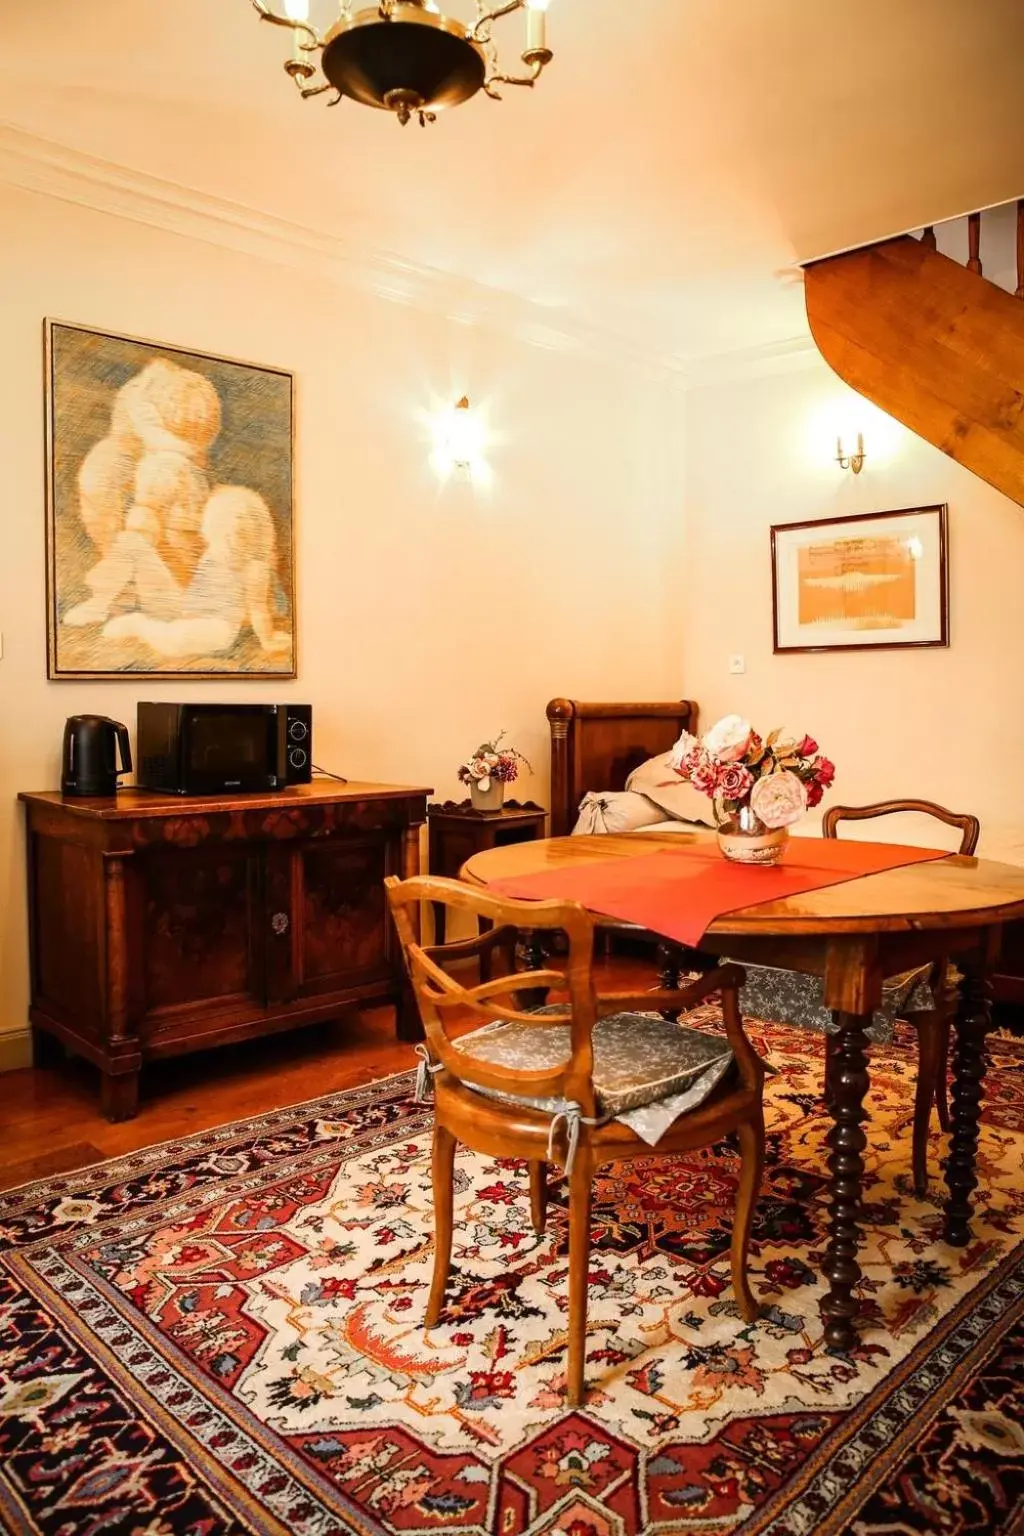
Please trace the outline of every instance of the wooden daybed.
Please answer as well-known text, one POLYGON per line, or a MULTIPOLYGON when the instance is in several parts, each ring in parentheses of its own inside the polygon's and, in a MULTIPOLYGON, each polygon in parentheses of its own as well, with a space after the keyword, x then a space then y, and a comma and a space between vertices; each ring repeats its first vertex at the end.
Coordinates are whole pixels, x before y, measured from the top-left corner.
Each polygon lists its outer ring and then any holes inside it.
POLYGON ((697 734, 698 704, 688 700, 654 703, 584 703, 559 697, 546 706, 550 732, 550 830, 553 837, 569 835, 576 821, 580 801, 588 791, 623 791, 628 775, 644 761, 670 750, 684 729, 697 734))

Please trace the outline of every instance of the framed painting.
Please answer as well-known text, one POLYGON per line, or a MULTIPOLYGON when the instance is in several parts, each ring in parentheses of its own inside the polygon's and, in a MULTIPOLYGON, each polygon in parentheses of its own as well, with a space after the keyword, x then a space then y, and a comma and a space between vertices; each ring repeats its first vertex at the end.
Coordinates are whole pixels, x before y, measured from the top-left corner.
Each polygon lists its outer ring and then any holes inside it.
POLYGON ((947 507, 933 506, 774 526, 771 531, 774 643, 775 653, 906 647, 943 647, 949 644, 947 532, 947 507))
POLYGON ((125 678, 260 679, 296 676, 293 508, 294 380, 287 372, 49 320, 45 321, 48 675, 52 679, 125 678))

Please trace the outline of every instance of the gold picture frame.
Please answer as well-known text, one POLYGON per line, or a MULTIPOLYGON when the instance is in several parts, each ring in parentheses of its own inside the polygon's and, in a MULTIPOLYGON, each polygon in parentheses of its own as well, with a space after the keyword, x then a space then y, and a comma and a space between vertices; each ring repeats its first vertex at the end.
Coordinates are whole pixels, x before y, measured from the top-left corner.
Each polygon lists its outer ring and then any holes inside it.
POLYGON ((46 483, 47 677, 56 680, 118 679, 265 680, 297 677, 294 510, 295 388, 291 372, 47 318, 44 325, 46 483))
POLYGON ((773 645, 775 653, 949 646, 949 621, 947 505, 938 505, 772 526, 771 535, 773 602, 773 645))

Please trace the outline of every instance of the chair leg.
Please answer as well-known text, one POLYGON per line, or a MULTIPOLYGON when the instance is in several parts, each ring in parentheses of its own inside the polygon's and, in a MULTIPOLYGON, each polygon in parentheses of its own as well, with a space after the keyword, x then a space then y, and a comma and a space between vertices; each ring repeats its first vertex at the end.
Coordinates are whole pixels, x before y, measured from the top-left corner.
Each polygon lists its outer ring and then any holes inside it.
POLYGON ((425 1325, 432 1328, 438 1321, 443 1305, 451 1258, 453 1226, 454 1162, 456 1139, 439 1121, 435 1121, 432 1157, 432 1178, 435 1214, 435 1251, 433 1277, 425 1317, 425 1325))
POLYGON ((592 1171, 586 1159, 579 1156, 569 1179, 569 1307, 567 1381, 566 1401, 569 1407, 578 1407, 583 1403, 585 1392, 584 1384, 592 1190, 592 1171))
MULTIPOLYGON (((915 1194, 922 1199, 926 1193, 928 1185, 927 1155, 931 1112, 933 1104, 937 1103, 940 1090, 940 1077, 944 1072, 945 1053, 948 1049, 948 1021, 934 1014, 922 1014, 912 1019, 918 1036, 918 1068, 913 1125, 912 1168, 915 1194)), ((945 1098, 943 1082, 941 1092, 945 1098)))
POLYGON ((738 1127, 741 1167, 731 1248, 731 1264, 734 1295, 741 1314, 746 1322, 753 1323, 760 1314, 760 1306, 750 1289, 747 1271, 747 1260, 754 1213, 762 1182, 765 1151, 764 1117, 760 1114, 756 1121, 745 1122, 738 1127))
POLYGON ((537 1235, 545 1233, 548 1195, 547 1182, 547 1164, 530 1161, 529 1166, 530 1193, 532 1222, 537 1235))

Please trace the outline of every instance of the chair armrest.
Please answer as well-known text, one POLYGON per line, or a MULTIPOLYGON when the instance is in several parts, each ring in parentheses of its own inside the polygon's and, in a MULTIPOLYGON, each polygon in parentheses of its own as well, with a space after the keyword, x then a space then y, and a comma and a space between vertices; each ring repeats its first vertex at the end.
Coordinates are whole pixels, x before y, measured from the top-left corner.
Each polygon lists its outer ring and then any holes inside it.
POLYGON ((674 989, 656 989, 635 993, 602 993, 597 996, 598 1017, 604 1017, 611 1013, 633 1010, 655 1009, 660 1012, 676 1011, 681 1012, 689 1010, 716 992, 738 991, 745 981, 745 974, 741 967, 729 964, 710 971, 685 987, 674 989))
POLYGON ((437 962, 452 961, 490 955, 496 950, 505 949, 510 956, 510 965, 514 968, 515 949, 518 941, 518 929, 506 926, 470 938, 448 942, 443 945, 424 946, 424 953, 437 962))

